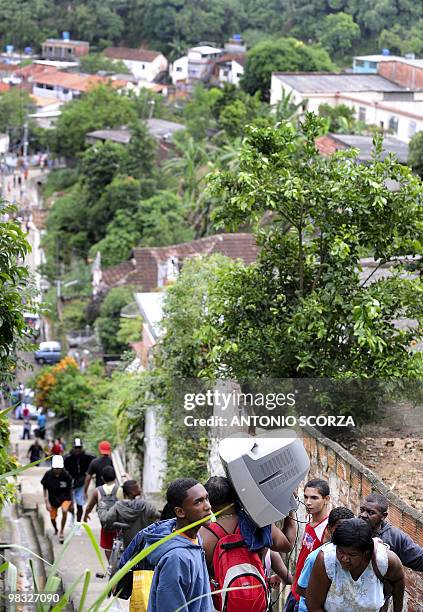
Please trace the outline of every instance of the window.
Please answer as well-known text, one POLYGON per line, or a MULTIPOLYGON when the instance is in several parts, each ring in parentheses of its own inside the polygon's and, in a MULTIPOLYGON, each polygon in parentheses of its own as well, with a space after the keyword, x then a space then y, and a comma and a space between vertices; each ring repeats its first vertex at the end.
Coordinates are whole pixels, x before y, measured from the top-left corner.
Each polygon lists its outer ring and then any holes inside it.
POLYGON ((63 88, 63 94, 67 94, 69 93, 69 89, 65 88, 63 88))
POLYGON ((145 66, 146 67, 144 63, 142 64, 141 65, 141 69, 144 70, 145 70, 145 66))
POLYGON ((398 130, 398 118, 395 116, 391 116, 389 120, 389 130, 393 132, 395 134, 397 134, 398 130))
POLYGON ((365 122, 366 120, 366 108, 361 106, 359 108, 358 118, 360 122, 361 121, 365 122))
POLYGON ((414 136, 417 130, 417 125, 415 121, 409 121, 408 131, 408 135, 410 138, 414 136))
POLYGON ((223 74, 226 78, 229 74, 229 70, 227 69, 223 71, 223 74))
POLYGON ((180 66, 176 67, 176 72, 182 72, 182 68, 183 67, 180 66))

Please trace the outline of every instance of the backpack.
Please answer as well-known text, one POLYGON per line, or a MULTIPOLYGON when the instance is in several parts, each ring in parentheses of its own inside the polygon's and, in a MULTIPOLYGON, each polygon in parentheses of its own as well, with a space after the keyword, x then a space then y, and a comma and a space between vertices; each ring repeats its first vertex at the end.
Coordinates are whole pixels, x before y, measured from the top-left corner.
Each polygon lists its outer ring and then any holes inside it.
POLYGON ((211 581, 212 591, 241 587, 254 587, 213 594, 214 607, 220 612, 267 612, 270 608, 270 592, 260 555, 256 552, 249 551, 238 526, 234 533, 229 534, 219 523, 213 523, 205 527, 215 535, 218 540, 213 555, 214 580, 211 581))
POLYGON ((101 497, 98 501, 97 508, 97 512, 101 525, 103 529, 107 529, 106 515, 109 509, 112 508, 117 501, 117 492, 119 488, 119 484, 115 484, 110 494, 106 494, 103 486, 98 487, 98 492, 101 497))

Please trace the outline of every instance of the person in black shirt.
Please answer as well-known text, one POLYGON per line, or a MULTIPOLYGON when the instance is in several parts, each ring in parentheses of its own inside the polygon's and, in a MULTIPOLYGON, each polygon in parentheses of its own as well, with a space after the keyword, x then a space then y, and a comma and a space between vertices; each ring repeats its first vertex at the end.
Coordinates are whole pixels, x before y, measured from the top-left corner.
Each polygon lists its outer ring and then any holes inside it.
POLYGON ((62 517, 61 526, 59 534, 59 542, 63 543, 64 539, 64 528, 66 523, 68 511, 73 511, 72 502, 72 477, 64 468, 64 461, 62 455, 55 455, 52 460, 52 468, 45 473, 41 481, 44 491, 44 496, 46 507, 50 514, 51 520, 56 536, 58 532, 56 520, 59 507, 62 509, 62 517))
POLYGON ((73 482, 72 484, 74 501, 77 507, 77 521, 80 522, 82 518, 83 509, 86 499, 84 493, 84 485, 87 472, 90 465, 94 459, 93 455, 86 453, 79 438, 74 439, 73 449, 64 459, 64 466, 66 470, 72 476, 73 482))
POLYGON ((30 463, 32 463, 39 460, 44 456, 44 452, 40 444, 39 443, 38 439, 35 439, 34 443, 31 445, 28 451, 27 456, 29 457, 30 463))
POLYGON ((103 441, 99 443, 98 449, 101 456, 94 458, 88 468, 84 488, 84 495, 86 496, 88 491, 89 485, 94 475, 95 475, 95 486, 98 487, 104 484, 102 476, 103 469, 108 466, 114 466, 110 456, 112 451, 110 443, 107 441, 103 441))

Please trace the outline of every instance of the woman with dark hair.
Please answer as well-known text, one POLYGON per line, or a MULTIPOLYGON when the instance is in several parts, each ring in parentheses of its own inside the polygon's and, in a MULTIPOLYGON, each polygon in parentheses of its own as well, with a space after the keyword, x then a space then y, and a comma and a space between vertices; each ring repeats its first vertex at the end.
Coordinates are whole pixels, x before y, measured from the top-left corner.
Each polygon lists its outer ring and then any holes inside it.
POLYGON ((404 574, 402 564, 396 555, 392 552, 377 538, 373 539, 371 527, 360 519, 351 519, 345 521, 337 528, 332 537, 332 543, 327 545, 319 554, 314 565, 308 586, 306 599, 309 612, 379 612, 385 604, 384 585, 385 581, 389 583, 392 590, 394 612, 401 612, 403 608, 404 586, 404 574))

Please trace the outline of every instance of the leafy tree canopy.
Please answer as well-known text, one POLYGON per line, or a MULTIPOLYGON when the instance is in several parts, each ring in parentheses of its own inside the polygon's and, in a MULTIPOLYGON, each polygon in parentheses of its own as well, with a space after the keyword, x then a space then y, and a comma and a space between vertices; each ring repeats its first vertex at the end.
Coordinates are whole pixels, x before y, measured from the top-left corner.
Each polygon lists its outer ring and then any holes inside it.
POLYGON ((409 148, 408 163, 413 170, 423 179, 423 132, 417 132, 412 138, 409 144, 409 148))
POLYGON ((69 102, 64 108, 57 122, 52 139, 52 150, 58 154, 70 158, 74 158, 88 147, 85 138, 87 133, 97 129, 119 127, 135 121, 136 117, 133 106, 128 98, 121 95, 110 87, 102 85, 89 91, 83 98, 69 102))
POLYGON ((360 27, 354 21, 351 15, 341 12, 328 15, 325 18, 322 25, 322 33, 320 38, 320 42, 324 48, 328 51, 331 56, 343 56, 351 51, 353 44, 360 36, 360 27))
POLYGON ((281 38, 276 40, 266 41, 258 44, 248 52, 244 75, 241 82, 243 89, 250 94, 260 93, 262 99, 269 100, 271 73, 275 71, 333 71, 334 67, 326 50, 316 46, 306 45, 302 41, 291 38, 281 38))
POLYGON ((111 289, 107 294, 102 303, 100 309, 100 315, 96 321, 96 326, 103 349, 104 353, 109 354, 121 354, 127 348, 125 343, 118 339, 118 333, 121 321, 120 313, 123 307, 129 304, 133 301, 133 289, 130 287, 117 287, 111 289))
POLYGON ((103 55, 95 53, 93 53, 86 56, 81 57, 80 62, 80 69, 82 73, 95 74, 101 71, 112 73, 128 74, 129 70, 122 60, 113 60, 103 55))
POLYGON ((23 343, 26 325, 24 321, 23 314, 26 309, 25 301, 30 299, 28 271, 23 262, 27 254, 30 250, 30 246, 26 239, 19 222, 15 221, 11 217, 15 212, 15 208, 3 202, 0 202, 0 380, 4 381, 13 377, 13 370, 16 364, 16 351, 19 345, 23 343))
POLYGON ((422 337, 422 328, 400 329, 393 324, 395 320, 404 316, 422 321, 422 280, 401 276, 402 265, 397 256, 421 254, 423 235, 421 216, 423 185, 408 169, 389 157, 381 162, 382 143, 376 138, 374 158, 369 165, 354 163, 357 152, 340 151, 327 159, 319 155, 313 142, 323 126, 315 116, 307 114, 299 135, 292 126, 283 124, 277 129, 251 129, 242 149, 238 173, 222 172, 215 177, 213 190, 223 203, 216 213, 216 222, 233 231, 246 222, 252 224, 262 251, 258 263, 247 268, 238 266, 222 275, 209 309, 210 316, 203 342, 213 345, 213 365, 207 372, 223 374, 240 380, 252 375, 274 377, 396 377, 421 375, 421 357, 410 351, 410 344, 422 337), (373 252, 377 265, 396 260, 392 276, 372 283, 361 275, 360 251, 373 252), (387 187, 388 179, 398 182, 400 190, 393 192, 387 187))

